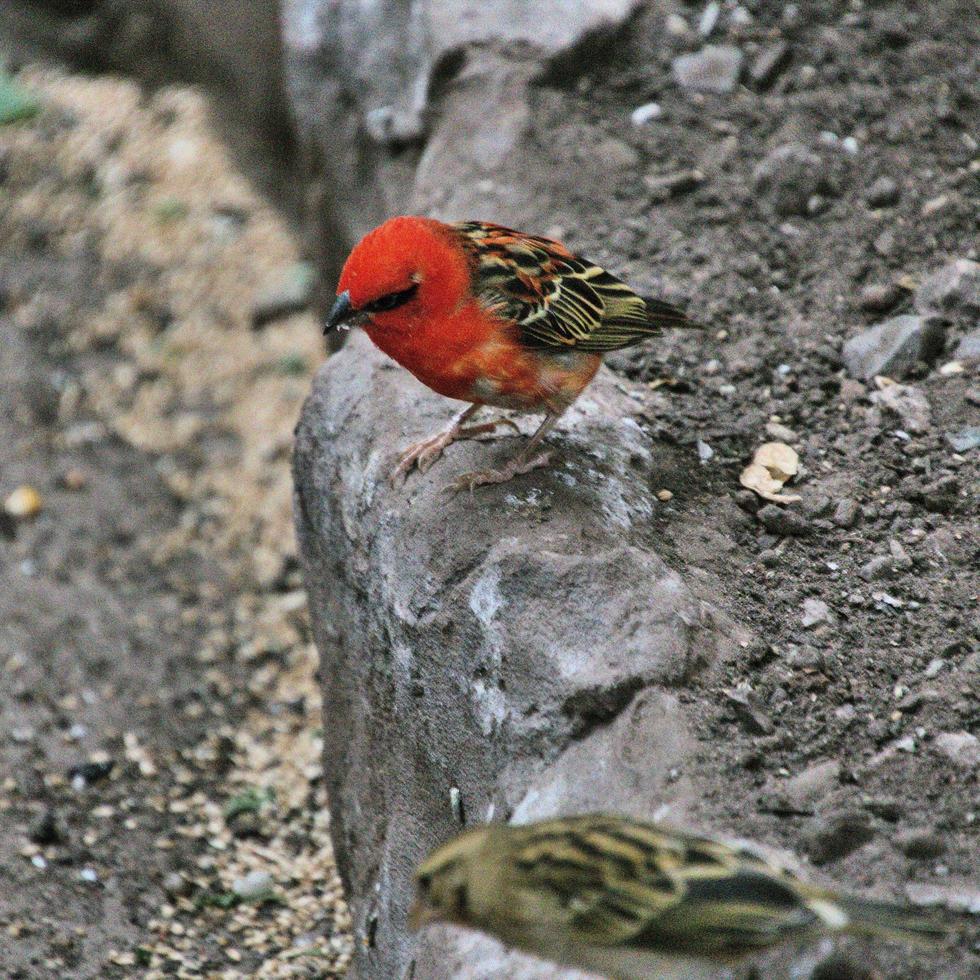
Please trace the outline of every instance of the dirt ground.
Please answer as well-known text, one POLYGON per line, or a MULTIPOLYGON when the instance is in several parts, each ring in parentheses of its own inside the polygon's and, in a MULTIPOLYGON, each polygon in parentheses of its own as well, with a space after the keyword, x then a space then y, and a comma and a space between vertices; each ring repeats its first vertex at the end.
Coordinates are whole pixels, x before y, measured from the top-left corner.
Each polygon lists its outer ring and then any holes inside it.
MULTIPOLYGON (((915 286, 951 259, 977 257, 980 42, 962 1, 884 5, 817 2, 793 6, 761 0, 725 9, 709 41, 739 45, 749 57, 786 42, 773 74, 722 96, 681 93, 671 78, 671 58, 702 43, 693 31, 665 33, 662 9, 641 15, 590 75, 564 62, 535 89, 534 134, 555 158, 541 191, 552 196, 556 172, 566 178, 551 232, 634 283, 682 300, 710 329, 617 359, 618 367, 662 394, 650 436, 712 454, 699 469, 662 475, 657 488, 673 492, 649 530, 659 550, 761 638, 741 661, 701 681, 702 726, 706 821, 807 856, 832 880, 958 909, 978 902, 978 766, 961 737, 980 728, 980 449, 954 452, 948 437, 978 423, 980 383, 976 367, 943 372, 976 315, 950 315, 944 353, 906 378, 930 403, 931 421, 914 435, 870 404, 875 386, 849 378, 840 359, 842 341, 885 317, 911 310, 915 286), (803 464, 792 526, 764 525, 737 477, 758 444, 776 437, 797 447, 803 464), (774 147, 800 141, 822 160, 800 207, 779 213, 752 175, 774 147), (883 176, 898 185, 888 204, 871 206, 868 191, 883 176), (653 100, 661 114, 637 127, 630 112, 653 100)), ((147 98, 126 82, 72 78, 34 70, 20 78, 44 104, 36 119, 0 129, 0 387, 13 411, 0 415, 0 496, 28 483, 42 493, 42 513, 0 527, 0 773, 0 966, 9 977, 337 976, 349 956, 348 925, 330 855, 319 776, 319 698, 290 531, 288 459, 291 429, 321 349, 315 321, 304 313, 253 327, 257 296, 287 292, 304 273, 282 224, 227 163, 195 94, 171 89, 147 98)), ((881 977, 975 977, 980 951, 974 925, 946 955, 874 950, 881 977)), ((866 976, 856 954, 832 976, 866 976)), ((679 8, 694 25, 703 5, 679 8)))
MULTIPOLYGON (((666 560, 702 579, 705 595, 754 629, 760 641, 743 659, 696 685, 693 700, 702 716, 704 821, 806 855, 833 881, 977 912, 980 848, 977 751, 954 758, 949 747, 980 726, 980 450, 954 451, 948 438, 980 420, 978 368, 945 368, 960 338, 979 324, 976 308, 949 317, 943 353, 905 378, 928 400, 932 420, 914 435, 869 402, 877 386, 850 378, 840 361, 843 340, 890 316, 912 311, 914 287, 951 259, 976 259, 980 188, 980 48, 959 4, 806 4, 806 24, 786 18, 784 3, 743 4, 753 17, 740 24, 724 13, 712 41, 738 44, 752 60, 781 41, 788 47, 775 78, 723 95, 683 94, 672 81, 671 59, 702 42, 688 33, 664 44, 663 17, 649 11, 594 75, 564 66, 537 91, 535 130, 569 180, 571 205, 555 217, 556 229, 573 246, 640 285, 682 300, 709 329, 703 342, 686 335, 615 359, 627 375, 656 384, 663 397, 649 427, 652 437, 712 454, 701 467, 660 478, 674 498, 659 511, 650 536, 666 560), (775 438, 793 444, 802 458, 791 522, 766 527, 756 514, 763 502, 738 486, 738 476, 758 445, 775 438), (780 213, 753 176, 774 147, 800 141, 823 161, 799 212, 780 213), (869 189, 883 176, 894 180, 898 192, 887 206, 868 204, 869 189), (636 127, 631 110, 653 101, 661 107, 657 118, 636 127)), ((948 957, 876 951, 872 960, 887 978, 969 977, 980 968, 975 924, 948 957)))
POLYGON ((41 512, 28 520, 5 515, 0 538, 0 725, 0 876, 0 973, 10 978, 149 976, 330 976, 341 970, 349 953, 346 914, 331 856, 320 775, 320 702, 302 592, 293 557, 288 459, 292 428, 322 346, 315 321, 307 312, 264 322, 306 272, 278 218, 234 171, 208 123, 202 98, 183 89, 145 97, 129 82, 72 78, 36 70, 17 79, 42 105, 37 117, 0 129, 0 384, 9 410, 0 415, 0 495, 27 486, 40 492, 41 512))

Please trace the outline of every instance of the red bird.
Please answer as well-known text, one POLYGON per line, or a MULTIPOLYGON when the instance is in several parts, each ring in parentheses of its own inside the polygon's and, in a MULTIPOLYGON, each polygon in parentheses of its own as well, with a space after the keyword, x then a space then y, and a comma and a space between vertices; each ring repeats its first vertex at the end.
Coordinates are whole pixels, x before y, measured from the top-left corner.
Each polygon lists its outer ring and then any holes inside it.
POLYGON ((528 413, 544 413, 545 419, 517 456, 501 469, 465 474, 453 485, 458 488, 501 482, 547 464, 550 454, 533 454, 539 443, 594 377, 604 353, 630 346, 659 334, 662 327, 695 327, 683 312, 660 300, 640 297, 617 278, 553 240, 524 234, 495 224, 475 221, 449 224, 423 217, 403 216, 390 219, 366 235, 353 249, 340 275, 337 299, 326 321, 325 330, 360 323, 377 346, 437 393, 471 403, 446 430, 406 449, 391 477, 404 478, 415 465, 423 473, 453 441, 494 429, 500 422, 466 425, 486 405, 528 413))

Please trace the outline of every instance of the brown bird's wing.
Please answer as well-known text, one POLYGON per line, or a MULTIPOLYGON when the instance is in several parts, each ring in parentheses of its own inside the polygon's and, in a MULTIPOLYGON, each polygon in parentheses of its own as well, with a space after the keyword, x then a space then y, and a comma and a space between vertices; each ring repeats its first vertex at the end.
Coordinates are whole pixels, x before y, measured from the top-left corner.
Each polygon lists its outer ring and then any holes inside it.
POLYGON ((659 334, 664 327, 696 327, 683 312, 661 300, 642 298, 609 272, 570 252, 560 242, 525 234, 494 224, 479 222, 466 222, 453 225, 471 260, 475 293, 488 310, 517 324, 522 341, 531 348, 554 351, 573 350, 591 353, 602 353, 627 347, 659 334))
POLYGON ((583 941, 601 946, 623 946, 639 950, 726 956, 761 948, 818 925, 818 917, 804 902, 791 875, 769 867, 760 858, 713 841, 612 818, 591 816, 538 825, 515 859, 525 874, 532 874, 541 888, 568 892, 569 924, 583 941))

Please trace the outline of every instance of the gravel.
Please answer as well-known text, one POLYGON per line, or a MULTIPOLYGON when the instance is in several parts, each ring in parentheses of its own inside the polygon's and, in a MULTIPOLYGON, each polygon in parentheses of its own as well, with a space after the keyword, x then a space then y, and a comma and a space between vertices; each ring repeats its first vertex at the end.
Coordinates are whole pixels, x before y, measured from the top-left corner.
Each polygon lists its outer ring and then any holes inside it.
POLYGON ((321 785, 320 696, 295 564, 288 462, 293 424, 322 349, 316 321, 302 309, 310 278, 283 223, 236 172, 213 130, 201 95, 174 87, 146 97, 128 82, 33 70, 21 76, 43 105, 35 121, 0 130, 5 176, 0 214, 0 283, 5 294, 0 378, 24 389, 24 412, 0 424, 0 500, 21 486, 35 487, 41 502, 21 492, 8 536, 14 562, 0 561, 5 625, 25 602, 19 583, 30 569, 30 620, 21 637, 32 658, 6 657, 0 713, 30 739, 0 744, 4 774, 0 784, 0 877, 18 883, 0 895, 3 975, 122 977, 271 977, 340 976, 350 958, 350 924, 332 854, 321 785), (227 802, 250 791, 265 802, 246 836, 223 818, 227 802), (287 316, 252 327, 262 303, 287 316), (85 942, 70 950, 59 937, 85 929, 85 942), (294 940, 314 934, 321 940, 297 957, 294 940), (275 879, 274 903, 262 902, 261 886, 275 879))

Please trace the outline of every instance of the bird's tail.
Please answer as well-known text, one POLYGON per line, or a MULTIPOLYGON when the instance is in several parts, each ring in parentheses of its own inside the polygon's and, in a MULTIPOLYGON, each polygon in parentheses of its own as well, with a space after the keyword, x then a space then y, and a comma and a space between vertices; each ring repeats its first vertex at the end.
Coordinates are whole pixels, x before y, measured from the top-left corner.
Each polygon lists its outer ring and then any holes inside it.
POLYGON ((703 325, 689 318, 686 313, 669 303, 653 297, 643 296, 649 321, 659 327, 695 329, 704 329, 703 325))
POLYGON ((808 905, 824 922, 828 929, 861 935, 872 935, 918 943, 932 944, 939 943, 948 938, 949 932, 948 928, 934 919, 907 906, 891 902, 826 893, 810 897, 808 905))

